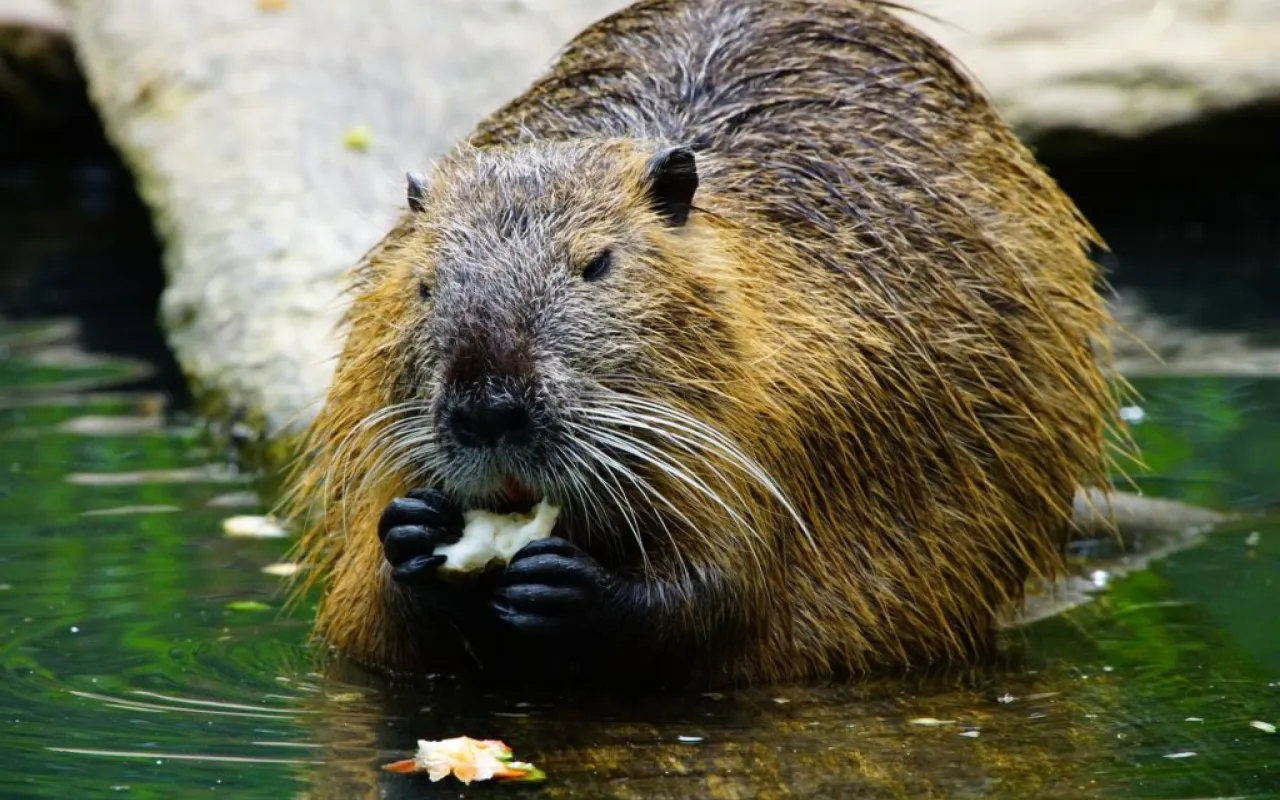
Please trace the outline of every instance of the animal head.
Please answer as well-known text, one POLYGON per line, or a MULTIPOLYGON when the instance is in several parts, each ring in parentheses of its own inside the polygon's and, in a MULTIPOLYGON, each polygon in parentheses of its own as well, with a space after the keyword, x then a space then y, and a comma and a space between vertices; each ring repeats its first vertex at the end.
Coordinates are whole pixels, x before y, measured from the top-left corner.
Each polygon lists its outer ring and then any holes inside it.
POLYGON ((712 438, 704 420, 694 419, 659 398, 685 393, 732 347, 719 306, 730 289, 716 265, 715 230, 697 222, 698 159, 689 147, 616 141, 576 142, 460 150, 428 179, 408 176, 410 219, 403 242, 403 273, 393 277, 408 302, 398 335, 402 360, 396 401, 416 404, 419 411, 400 431, 401 457, 465 505, 526 505, 542 495, 587 514, 617 506, 618 494, 635 494, 638 475, 688 471, 670 449, 675 437, 712 438))

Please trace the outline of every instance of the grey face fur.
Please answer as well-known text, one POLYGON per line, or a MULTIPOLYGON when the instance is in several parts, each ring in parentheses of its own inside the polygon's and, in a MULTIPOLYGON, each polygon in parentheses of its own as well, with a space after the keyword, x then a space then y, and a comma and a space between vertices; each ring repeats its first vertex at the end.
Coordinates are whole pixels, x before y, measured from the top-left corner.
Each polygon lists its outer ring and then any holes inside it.
POLYGON ((461 152, 443 166, 428 188, 409 182, 410 199, 423 209, 418 216, 428 244, 429 262, 423 271, 425 323, 415 333, 415 382, 431 399, 429 422, 435 429, 428 460, 444 489, 465 502, 494 505, 517 498, 526 501, 542 496, 566 503, 589 462, 573 439, 575 409, 614 380, 642 376, 653 337, 645 322, 661 301, 647 295, 655 285, 655 237, 684 224, 698 179, 691 152, 678 148, 658 148, 648 160, 630 144, 537 143, 509 150, 461 152))

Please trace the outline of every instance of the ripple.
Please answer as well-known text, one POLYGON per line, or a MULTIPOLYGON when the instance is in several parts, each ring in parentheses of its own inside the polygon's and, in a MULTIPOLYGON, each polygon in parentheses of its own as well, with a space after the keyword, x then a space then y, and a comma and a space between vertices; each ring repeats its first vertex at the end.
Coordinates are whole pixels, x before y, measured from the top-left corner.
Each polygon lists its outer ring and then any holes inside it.
POLYGON ((138 758, 152 760, 175 760, 209 762, 267 764, 308 765, 323 765, 324 761, 260 757, 232 756, 208 754, 164 752, 151 751, 143 752, 115 750, 99 750, 91 749, 48 747, 49 752, 117 758, 138 758))
POLYGON ((68 474, 65 479, 68 483, 89 486, 150 485, 166 483, 243 483, 249 481, 251 477, 223 464, 206 464, 192 467, 173 469, 159 469, 103 473, 99 472, 77 472, 68 474))
MULTIPOLYGON (((464 735, 502 739, 549 774, 546 787, 510 788, 524 796, 701 798, 711 796, 1128 796, 1137 784, 1166 796, 1259 795, 1280 779, 1270 732, 1280 675, 1272 638, 1250 629, 1258 608, 1274 607, 1278 599, 1269 578, 1280 564, 1280 522, 1231 531, 1157 564, 1155 571, 1114 576, 1096 602, 1016 632, 1035 657, 1003 669, 843 686, 781 687, 690 696, 615 698, 474 691, 444 678, 407 688, 339 663, 325 664, 307 644, 311 607, 280 610, 290 537, 227 537, 225 519, 264 513, 245 476, 210 460, 183 431, 109 422, 99 437, 66 420, 118 418, 134 405, 127 398, 82 396, 65 404, 0 409, 0 567, 0 732, 6 768, 0 771, 0 796, 91 797, 112 789, 163 797, 218 793, 239 797, 419 797, 423 786, 377 768, 411 752, 417 739, 464 735)), ((1274 448, 1258 446, 1270 465, 1257 482, 1274 479, 1274 448)), ((1162 424, 1159 405, 1150 405, 1144 431, 1162 424)))

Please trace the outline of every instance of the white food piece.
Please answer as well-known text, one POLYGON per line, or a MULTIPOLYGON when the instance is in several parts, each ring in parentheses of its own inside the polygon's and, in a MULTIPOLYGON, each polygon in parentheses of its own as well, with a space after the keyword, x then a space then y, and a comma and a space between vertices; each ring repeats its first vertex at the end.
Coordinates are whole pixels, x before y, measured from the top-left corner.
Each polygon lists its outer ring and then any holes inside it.
POLYGON ((288 535, 285 530, 272 516, 239 515, 226 518, 223 522, 223 527, 225 535, 232 537, 265 538, 280 538, 288 535))
POLYGON ((530 542, 549 536, 554 527, 560 509, 543 499, 528 513, 500 514, 480 509, 464 511, 465 524, 462 537, 458 542, 437 547, 433 553, 446 556, 446 561, 437 569, 443 573, 464 574, 479 572, 495 562, 505 564, 523 547, 530 542))

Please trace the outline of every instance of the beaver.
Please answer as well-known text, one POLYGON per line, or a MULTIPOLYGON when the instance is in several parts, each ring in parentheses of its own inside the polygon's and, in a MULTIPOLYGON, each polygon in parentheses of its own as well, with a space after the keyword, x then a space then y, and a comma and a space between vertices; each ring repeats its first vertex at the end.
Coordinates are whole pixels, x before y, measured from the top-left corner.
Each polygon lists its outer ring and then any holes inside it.
POLYGON ((354 268, 344 344, 327 398, 311 426, 294 486, 293 514, 307 514, 298 557, 323 584, 315 633, 343 656, 395 673, 449 670, 730 684, 816 679, 975 658, 991 648, 996 620, 1024 598, 1028 581, 1060 574, 1076 486, 1107 486, 1118 399, 1109 365, 1104 278, 1089 252, 1102 241, 947 50, 879 0, 641 0, 583 30, 529 89, 484 120, 426 175, 409 174, 404 214, 354 268), (562 509, 552 536, 523 546, 507 564, 469 582, 441 580, 437 547, 459 540, 464 509, 517 509, 547 498, 562 509))

